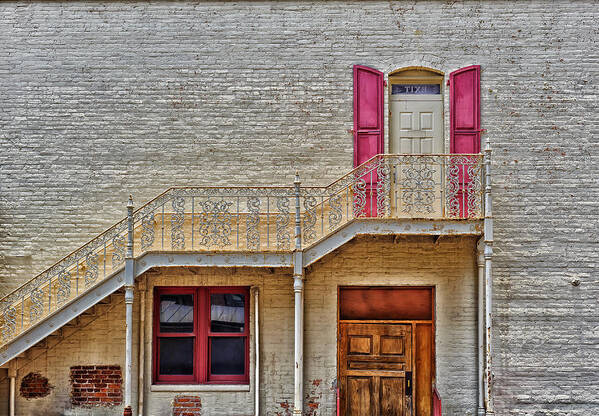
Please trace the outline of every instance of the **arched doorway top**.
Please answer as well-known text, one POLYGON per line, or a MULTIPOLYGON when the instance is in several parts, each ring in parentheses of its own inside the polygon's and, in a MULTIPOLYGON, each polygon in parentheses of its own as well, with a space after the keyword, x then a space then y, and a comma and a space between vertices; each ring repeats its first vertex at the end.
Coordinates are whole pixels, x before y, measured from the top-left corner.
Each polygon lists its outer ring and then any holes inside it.
POLYGON ((409 66, 403 68, 397 69, 389 73, 389 77, 408 78, 444 78, 444 72, 436 69, 419 66, 409 66))

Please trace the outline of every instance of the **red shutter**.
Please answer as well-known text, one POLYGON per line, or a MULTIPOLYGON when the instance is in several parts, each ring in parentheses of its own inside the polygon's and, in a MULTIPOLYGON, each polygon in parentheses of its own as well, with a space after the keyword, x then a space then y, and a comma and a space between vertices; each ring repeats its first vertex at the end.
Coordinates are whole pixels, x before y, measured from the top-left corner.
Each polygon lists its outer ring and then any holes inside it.
MULTIPOLYGON (((480 153, 480 79, 480 66, 474 65, 450 73, 450 153, 458 154, 469 153, 480 153)), ((458 181, 459 185, 456 197, 458 202, 459 218, 469 218, 468 206, 470 179, 467 172, 467 165, 458 165, 458 181)))
MULTIPOLYGON (((383 112, 384 104, 383 86, 384 80, 383 73, 371 68, 359 65, 355 65, 353 69, 354 81, 354 168, 378 154, 384 153, 384 145, 383 130, 384 116, 383 112)), ((366 182, 366 202, 364 210, 358 215, 368 217, 377 216, 376 203, 377 199, 376 186, 378 179, 375 172, 371 172, 363 177, 366 182)))
POLYGON ((354 85, 354 168, 377 154, 384 153, 383 125, 384 121, 383 108, 384 104, 383 85, 384 80, 383 73, 371 68, 359 65, 355 65, 353 69, 354 85))
POLYGON ((454 71, 450 75, 450 153, 480 153, 480 65, 474 65, 454 71))

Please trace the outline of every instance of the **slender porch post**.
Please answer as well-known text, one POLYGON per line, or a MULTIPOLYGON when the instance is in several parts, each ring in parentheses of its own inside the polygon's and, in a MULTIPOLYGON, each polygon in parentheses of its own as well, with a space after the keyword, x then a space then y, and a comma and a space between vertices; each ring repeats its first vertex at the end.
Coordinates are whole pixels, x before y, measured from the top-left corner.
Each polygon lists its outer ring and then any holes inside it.
POLYGON ((485 403, 486 415, 494 415, 493 391, 492 354, 492 293, 493 289, 492 270, 493 236, 492 202, 491 189, 491 150, 489 140, 487 137, 485 148, 484 162, 485 168, 485 189, 484 193, 485 199, 484 238, 485 283, 485 331, 486 335, 485 366, 485 403))
POLYGON ((132 398, 132 367, 133 313, 134 287, 134 273, 133 230, 133 203, 131 195, 127 204, 128 218, 128 231, 127 252, 125 262, 125 295, 126 317, 125 374, 125 409, 124 414, 131 414, 132 398))
POLYGON ((303 254, 301 250, 301 224, 300 201, 300 182, 299 175, 297 172, 294 180, 295 194, 295 207, 296 211, 295 226, 295 249, 293 258, 294 262, 294 270, 293 274, 294 286, 295 318, 294 326, 295 330, 295 354, 294 377, 294 406, 293 415, 301 415, 303 412, 303 323, 304 281, 303 254))
POLYGON ((9 362, 8 375, 10 384, 9 389, 9 416, 15 416, 15 406, 16 386, 17 366, 16 359, 14 359, 9 362))
POLYGON ((144 392, 145 384, 144 380, 145 366, 145 305, 146 283, 145 279, 141 279, 139 288, 140 298, 139 331, 139 349, 138 372, 138 384, 137 395, 138 407, 137 412, 139 416, 143 416, 143 410, 144 392))
POLYGON ((485 305, 484 301, 485 285, 485 277, 484 270, 485 266, 484 251, 484 238, 482 238, 478 241, 477 248, 478 284, 478 303, 477 307, 478 319, 477 331, 478 335, 478 405, 477 416, 485 416, 484 397, 485 385, 483 381, 485 377, 484 373, 485 353, 484 343, 485 337, 485 305))

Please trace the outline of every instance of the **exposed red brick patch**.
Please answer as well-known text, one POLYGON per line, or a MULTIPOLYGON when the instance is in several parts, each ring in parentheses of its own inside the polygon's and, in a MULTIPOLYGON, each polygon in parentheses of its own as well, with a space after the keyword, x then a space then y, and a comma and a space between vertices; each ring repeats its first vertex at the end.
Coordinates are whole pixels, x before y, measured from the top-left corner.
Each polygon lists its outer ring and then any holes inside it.
POLYGON ((316 379, 311 382, 312 387, 310 391, 306 394, 307 406, 304 412, 304 416, 316 416, 323 395, 321 387, 322 379, 316 379))
POLYGON ((125 407, 123 412, 123 416, 131 416, 133 415, 132 408, 130 406, 126 406, 128 407, 125 407))
POLYGON ((285 402, 280 402, 280 406, 283 410, 283 412, 275 412, 275 415, 278 416, 291 416, 292 414, 291 410, 291 406, 288 401, 288 400, 283 401, 285 402))
POLYGON ((40 398, 49 395, 53 387, 49 383, 48 379, 40 374, 32 372, 28 374, 22 379, 20 387, 20 396, 29 399, 40 398))
POLYGON ((201 416, 201 401, 200 397, 196 396, 184 395, 176 396, 173 402, 173 416, 201 416))
POLYGON ((71 397, 71 403, 75 406, 89 407, 98 406, 114 406, 122 404, 122 375, 120 366, 99 365, 97 366, 74 366, 70 368, 70 375, 72 388, 71 397))

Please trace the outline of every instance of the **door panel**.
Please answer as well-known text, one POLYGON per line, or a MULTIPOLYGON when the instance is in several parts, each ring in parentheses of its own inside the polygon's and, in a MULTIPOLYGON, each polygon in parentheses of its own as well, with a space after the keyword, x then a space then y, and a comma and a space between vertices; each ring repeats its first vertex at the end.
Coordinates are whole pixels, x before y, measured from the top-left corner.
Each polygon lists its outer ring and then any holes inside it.
POLYGON ((424 323, 419 323, 415 325, 415 340, 414 351, 416 371, 415 374, 415 405, 417 415, 430 415, 432 411, 432 391, 431 387, 433 382, 433 364, 432 360, 433 352, 433 335, 432 324, 424 323))
POLYGON ((381 415, 398 416, 404 415, 405 401, 405 394, 404 390, 405 382, 403 378, 385 377, 381 377, 380 381, 381 385, 381 395, 380 399, 381 415))
POLYGON ((352 415, 385 416, 412 416, 412 399, 406 393, 406 383, 411 383, 411 380, 406 380, 406 374, 412 374, 412 326, 404 324, 342 323, 340 327, 339 345, 340 381, 340 392, 341 408, 346 416, 352 415))
POLYGON ((346 415, 350 416, 369 416, 373 415, 373 399, 375 395, 372 377, 348 377, 348 395, 350 402, 348 407, 349 411, 346 415))

